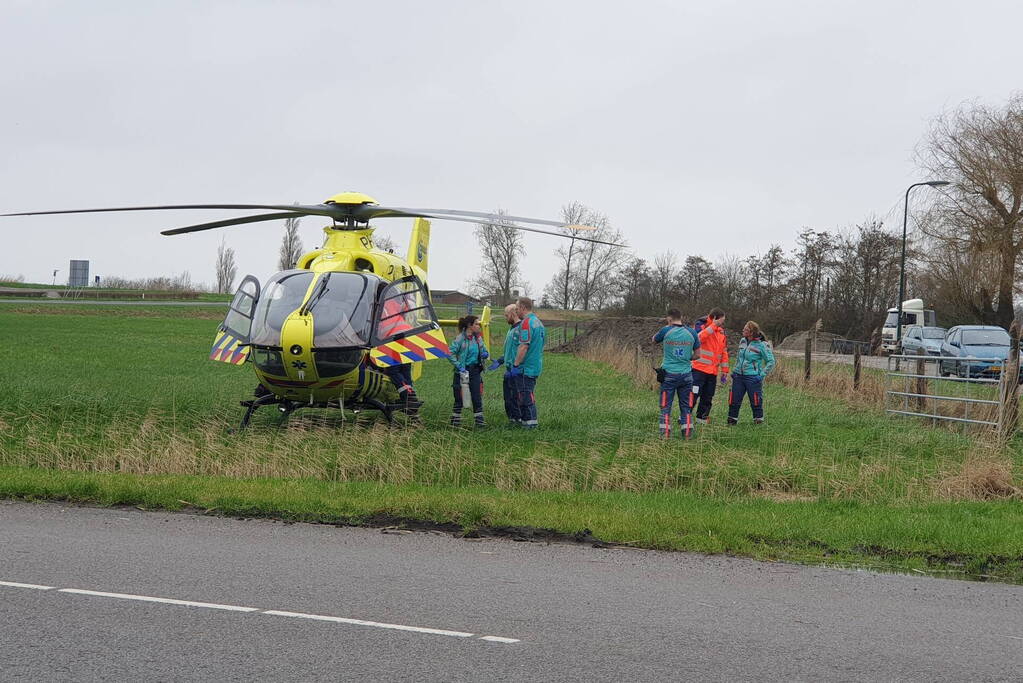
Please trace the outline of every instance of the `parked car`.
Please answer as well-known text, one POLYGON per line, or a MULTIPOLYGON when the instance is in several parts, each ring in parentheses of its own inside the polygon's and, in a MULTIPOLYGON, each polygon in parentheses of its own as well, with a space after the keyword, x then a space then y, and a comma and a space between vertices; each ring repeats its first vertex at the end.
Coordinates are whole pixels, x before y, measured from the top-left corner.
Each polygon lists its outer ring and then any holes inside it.
POLYGON ((941 347, 940 373, 944 376, 955 374, 962 377, 997 377, 1000 373, 1002 366, 1008 358, 1010 339, 1008 332, 1001 327, 977 325, 960 325, 950 329, 947 333, 941 347), (971 360, 958 361, 954 358, 970 358, 971 360))
POLYGON ((947 331, 944 327, 922 326, 911 326, 907 331, 905 336, 902 340, 902 353, 909 355, 926 355, 937 356, 941 355, 941 347, 947 331))

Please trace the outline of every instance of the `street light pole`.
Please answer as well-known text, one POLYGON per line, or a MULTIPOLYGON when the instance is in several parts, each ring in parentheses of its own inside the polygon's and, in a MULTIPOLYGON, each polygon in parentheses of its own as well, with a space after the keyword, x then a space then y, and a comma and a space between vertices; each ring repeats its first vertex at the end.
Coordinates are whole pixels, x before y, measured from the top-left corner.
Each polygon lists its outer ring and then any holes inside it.
POLYGON ((908 200, 910 192, 913 188, 920 186, 927 186, 936 187, 948 185, 950 181, 937 180, 911 184, 907 189, 905 194, 904 215, 904 220, 902 236, 900 275, 898 310, 896 325, 896 346, 900 345, 902 332, 903 302, 905 298, 905 271, 907 236, 908 214, 908 200))

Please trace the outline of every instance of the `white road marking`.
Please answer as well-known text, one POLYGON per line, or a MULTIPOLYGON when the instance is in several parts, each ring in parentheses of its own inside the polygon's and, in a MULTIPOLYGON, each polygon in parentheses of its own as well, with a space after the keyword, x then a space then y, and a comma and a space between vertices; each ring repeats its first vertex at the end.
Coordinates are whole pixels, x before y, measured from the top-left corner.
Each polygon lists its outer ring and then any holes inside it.
POLYGON ((275 610, 267 610, 262 613, 269 615, 291 617, 356 625, 387 629, 399 630, 464 638, 473 636, 473 633, 462 632, 403 625, 360 620, 355 619, 275 610))
POLYGON ((27 589, 127 600, 250 613, 254 612, 274 616, 279 616, 377 628, 462 638, 471 638, 475 636, 479 640, 508 644, 522 642, 518 639, 495 636, 478 636, 472 633, 457 631, 371 621, 349 618, 276 610, 265 610, 260 608, 138 595, 70 588, 57 588, 50 586, 16 582, 0 581, 0 586, 27 589))
POLYGON ((515 639, 496 636, 483 636, 479 639, 486 641, 502 643, 516 643, 521 641, 517 639, 515 639))
POLYGON ((178 605, 244 612, 259 612, 260 608, 237 606, 157 597, 86 590, 80 589, 66 588, 57 590, 58 592, 111 598, 178 605))
POLYGON ((0 586, 40 590, 52 590, 55 587, 32 584, 12 582, 0 581, 0 586))

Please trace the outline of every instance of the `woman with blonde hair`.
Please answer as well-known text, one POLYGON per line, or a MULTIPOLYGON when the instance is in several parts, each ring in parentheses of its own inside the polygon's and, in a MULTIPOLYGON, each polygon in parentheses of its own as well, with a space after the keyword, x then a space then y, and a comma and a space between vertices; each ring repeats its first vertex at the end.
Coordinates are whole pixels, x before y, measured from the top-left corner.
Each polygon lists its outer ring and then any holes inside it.
POLYGON ((732 372, 732 387, 729 393, 728 426, 737 425, 740 410, 744 396, 749 395, 754 424, 762 424, 764 420, 763 395, 763 379, 775 367, 775 358, 772 351, 758 325, 755 321, 748 321, 743 328, 738 350, 732 372))

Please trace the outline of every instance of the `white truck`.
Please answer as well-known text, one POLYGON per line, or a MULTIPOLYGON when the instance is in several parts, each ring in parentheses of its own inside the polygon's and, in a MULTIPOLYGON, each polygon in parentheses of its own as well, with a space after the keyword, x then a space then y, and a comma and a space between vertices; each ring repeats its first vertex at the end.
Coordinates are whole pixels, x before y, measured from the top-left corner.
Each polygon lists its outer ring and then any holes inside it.
MULTIPOLYGON (((925 309, 923 300, 918 298, 904 301, 903 306, 902 332, 898 339, 903 338, 908 328, 915 325, 926 326, 937 326, 936 317, 934 309, 925 309)), ((882 349, 889 353, 896 353, 899 349, 899 343, 896 339, 896 330, 898 322, 898 307, 888 308, 886 319, 882 327, 882 349)))

